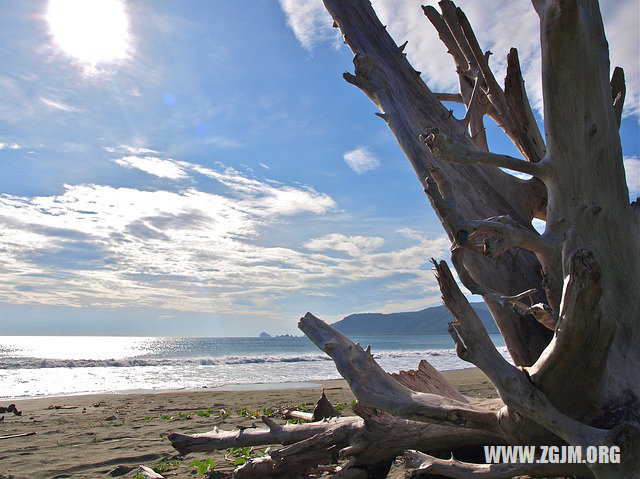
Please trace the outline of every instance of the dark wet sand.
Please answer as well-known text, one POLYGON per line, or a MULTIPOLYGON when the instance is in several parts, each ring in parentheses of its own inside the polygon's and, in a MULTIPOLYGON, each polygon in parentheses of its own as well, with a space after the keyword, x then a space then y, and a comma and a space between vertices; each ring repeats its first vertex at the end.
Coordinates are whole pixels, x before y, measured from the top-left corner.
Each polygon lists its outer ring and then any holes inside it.
MULTIPOLYGON (((23 414, 20 418, 11 413, 3 413, 4 420, 0 421, 0 436, 35 432, 35 435, 0 440, 0 477, 49 478, 89 478, 112 477, 110 473, 119 466, 136 468, 118 477, 133 478, 140 463, 153 468, 165 461, 178 461, 177 466, 162 474, 166 477, 196 477, 190 464, 194 460, 214 459, 221 476, 232 469, 231 462, 225 458, 225 452, 201 453, 180 457, 166 439, 167 434, 176 431, 191 433, 209 431, 216 426, 222 429, 234 429, 239 425, 248 425, 261 420, 242 415, 244 407, 248 413, 286 406, 313 405, 321 393, 321 387, 293 389, 263 389, 247 391, 208 389, 147 394, 104 394, 32 399, 12 401, 23 414), (231 414, 228 418, 216 417, 216 413, 222 409, 231 414), (70 407, 70 409, 48 409, 50 405, 70 407), (205 416, 210 408, 210 417, 205 416)), ((486 377, 476 368, 446 372, 445 376, 466 395, 478 398, 495 397, 495 391, 486 377)), ((353 396, 343 380, 321 381, 329 399, 334 403, 351 403, 353 396)), ((7 406, 9 402, 3 401, 0 405, 7 406)), ((343 414, 352 414, 348 408, 343 414)))

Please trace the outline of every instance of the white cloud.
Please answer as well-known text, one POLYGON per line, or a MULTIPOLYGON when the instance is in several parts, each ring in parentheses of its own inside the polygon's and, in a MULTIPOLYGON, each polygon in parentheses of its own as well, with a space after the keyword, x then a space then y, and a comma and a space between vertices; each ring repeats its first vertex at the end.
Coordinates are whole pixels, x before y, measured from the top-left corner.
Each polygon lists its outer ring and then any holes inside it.
POLYGON ((4 149, 17 150, 22 148, 21 145, 20 145, 16 143, 8 143, 0 142, 0 150, 4 149))
POLYGON ((407 228, 397 231, 403 236, 410 240, 413 244, 409 247, 388 253, 380 253, 372 254, 370 259, 381 267, 392 269, 410 270, 419 265, 423 265, 428 263, 432 257, 437 258, 448 257, 450 253, 450 242, 446 235, 428 236, 407 228))
POLYGON ((157 151, 147 148, 128 145, 120 145, 116 147, 112 147, 108 146, 102 148, 106 151, 110 153, 127 153, 133 155, 157 155, 158 153, 157 151))
POLYGON ((640 159, 636 156, 628 156, 624 158, 624 164, 627 184, 629 190, 629 194, 632 200, 634 200, 638 197, 640 197, 640 159))
POLYGON ((119 159, 113 160, 117 164, 129 169, 138 169, 147 173, 163 178, 167 178, 176 180, 185 178, 188 176, 183 167, 182 167, 174 161, 170 159, 164 159, 148 156, 143 157, 135 156, 125 156, 119 159))
MULTIPOLYGON (((230 167, 219 171, 180 161, 166 160, 165 164, 150 156, 147 164, 138 158, 128 158, 129 164, 166 176, 198 172, 218 181, 224 187, 221 193, 204 192, 193 187, 178 191, 148 191, 99 185, 65 185, 64 193, 54 196, 28 197, 0 195, 0 221, 3 231, 0 241, 0 283, 13 285, 0 293, 0 299, 15 303, 41 303, 74 306, 101 304, 115 306, 133 305, 204 311, 239 311, 236 301, 251 288, 258 296, 266 290, 273 298, 285 291, 309 287, 305 274, 322 272, 321 261, 292 249, 256 245, 263 230, 293 215, 322 215, 336 208, 336 204, 331 197, 306 186, 277 185, 248 178, 230 167)), ((267 301, 266 297, 256 299, 256 304, 267 301)))
POLYGON ((361 174, 375 169, 380 166, 380 162, 368 148, 360 146, 353 150, 346 152, 343 156, 344 160, 351 169, 358 174, 361 174))
POLYGON ((335 45, 340 37, 338 30, 332 28, 332 20, 323 5, 321 0, 280 0, 280 4, 287 17, 287 23, 292 29, 297 39, 305 49, 310 50, 317 44, 324 41, 332 41, 335 45))
POLYGON ((180 166, 218 181, 235 193, 244 197, 247 204, 256 212, 283 215, 293 215, 305 212, 320 214, 326 213, 336 207, 334 200, 328 195, 319 193, 309 186, 293 187, 266 180, 264 182, 244 176, 238 171, 233 168, 226 168, 222 171, 218 171, 195 164, 184 162, 179 162, 180 166))
POLYGON ((335 233, 312 239, 304 245, 311 250, 332 250, 344 252, 351 256, 360 256, 371 252, 378 249, 384 245, 384 239, 379 237, 349 236, 337 233, 335 233))
MULTIPOLYGON (((186 173, 206 176, 224 186, 221 191, 205 192, 192 187, 176 191, 149 191, 100 185, 65 185, 63 194, 34 197, 0 195, 0 221, 3 231, 0 241, 0 283, 7 286, 0 289, 0 301, 75 306, 101 305, 114 307, 129 306, 241 314, 257 314, 264 318, 282 315, 281 302, 301 297, 332 297, 360 282, 378 281, 385 300, 372 303, 371 308, 398 306, 414 300, 434 301, 437 290, 432 273, 426 268, 429 257, 447 254, 449 243, 445 236, 431 237, 409 229, 399 232, 407 245, 384 251, 385 240, 380 236, 372 237, 332 233, 306 240, 306 248, 296 248, 300 240, 282 241, 275 245, 265 244, 264 234, 277 224, 287 227, 290 215, 324 215, 336 209, 332 198, 309 187, 285 185, 248 178, 232 168, 211 169, 176 160, 186 173), (325 249, 347 253, 346 258, 324 254, 325 249), (247 291, 251 291, 252 304, 246 305, 247 291)), ((195 185, 198 176, 190 176, 195 185)))
MULTIPOLYGON (((504 78, 506 67, 506 55, 512 46, 518 49, 528 93, 533 106, 541 112, 542 98, 539 35, 539 22, 530 2, 506 0, 459 0, 455 3, 464 10, 471 23, 483 50, 492 50, 491 65, 499 82, 504 78)), ((423 72, 423 77, 433 91, 457 91, 458 85, 452 61, 436 32, 422 12, 419 3, 393 0, 372 0, 373 5, 380 19, 398 44, 409 42, 405 51, 415 68, 423 72)), ((637 0, 620 0, 613 2, 600 2, 601 10, 610 47, 611 67, 622 66, 625 70, 627 86, 627 98, 625 104, 625 115, 640 115, 640 55, 638 55, 639 33, 637 26, 640 8, 637 0)), ((320 11, 323 7, 321 0, 280 1, 297 38, 307 49, 326 39, 332 22, 324 19, 320 11), (312 12, 310 19, 305 20, 303 15, 306 10, 312 12)), ((436 0, 429 0, 425 3, 435 6, 439 10, 436 0)))
POLYGON ((293 215, 304 212, 319 214, 323 214, 335 208, 336 204, 330 196, 316 192, 313 188, 308 187, 300 188, 288 187, 290 186, 276 187, 264 185, 261 194, 256 201, 255 209, 266 209, 272 213, 283 215, 293 215))
POLYGON ((66 112, 78 112, 79 109, 60 100, 44 97, 40 97, 40 102, 49 108, 55 110, 66 112))

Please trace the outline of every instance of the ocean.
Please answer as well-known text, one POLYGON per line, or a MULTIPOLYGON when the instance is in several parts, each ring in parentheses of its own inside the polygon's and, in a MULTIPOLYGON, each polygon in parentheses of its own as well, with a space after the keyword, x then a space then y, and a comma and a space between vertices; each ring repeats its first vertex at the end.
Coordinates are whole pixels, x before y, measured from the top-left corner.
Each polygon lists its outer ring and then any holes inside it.
MULTIPOLYGON (((213 338, 202 337, 184 338, 152 337, 20 336, 0 336, 0 398, 9 399, 109 392, 133 392, 209 388, 290 387, 316 381, 338 378, 338 373, 332 360, 305 337, 275 337, 271 338, 239 337, 213 338)), ((426 336, 355 336, 351 338, 365 347, 371 344, 374 357, 385 370, 391 372, 415 368, 420 359, 427 359, 436 369, 443 370, 471 367, 456 356, 451 339, 448 335, 430 335, 426 336)), ((506 347, 500 335, 492 335, 492 339, 501 353, 507 357, 506 347)))

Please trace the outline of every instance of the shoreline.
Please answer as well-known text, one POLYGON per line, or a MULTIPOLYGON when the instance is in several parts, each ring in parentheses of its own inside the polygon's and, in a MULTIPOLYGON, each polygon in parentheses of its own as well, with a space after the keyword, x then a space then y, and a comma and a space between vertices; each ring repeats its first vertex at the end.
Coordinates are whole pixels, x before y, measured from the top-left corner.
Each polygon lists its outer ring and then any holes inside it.
POLYGON ((95 396, 110 395, 141 395, 150 394, 179 393, 215 391, 254 391, 273 390, 302 389, 315 388, 320 386, 322 382, 333 381, 338 381, 342 378, 336 378, 334 379, 312 380, 295 382, 289 381, 261 383, 230 383, 219 386, 211 387, 204 386, 199 388, 190 388, 148 389, 134 389, 110 391, 85 392, 81 392, 70 394, 62 394, 44 395, 24 397, 4 397, 0 396, 0 403, 13 402, 44 399, 67 398, 95 396))
MULTIPOLYGON (((203 388, 195 390, 157 391, 142 393, 108 393, 11 400, 22 412, 22 416, 5 413, 0 425, 0 436, 35 433, 29 436, 14 437, 2 440, 0 454, 2 474, 35 479, 61 477, 86 478, 107 477, 120 466, 120 471, 127 470, 121 477, 129 479, 135 476, 135 471, 140 464, 152 467, 176 461, 176 467, 164 473, 164 477, 188 477, 193 469, 189 464, 194 460, 214 459, 218 471, 229 471, 232 467, 227 451, 193 454, 181 458, 165 438, 171 432, 195 433, 208 431, 218 426, 222 431, 259 423, 261 414, 270 414, 280 407, 312 408, 324 388, 329 401, 342 405, 344 415, 351 415, 350 405, 354 398, 345 380, 317 381, 318 387, 267 389, 262 384, 259 389, 237 390, 225 390, 218 388, 203 388)), ((445 377, 462 392, 472 398, 495 397, 495 391, 486 377, 478 369, 471 368, 444 372, 445 377)), ((274 415, 274 420, 280 423, 285 422, 274 415)), ((7 406, 8 401, 1 401, 0 405, 7 406)))
MULTIPOLYGON (((90 391, 69 393, 14 397, 8 396, 0 396, 0 403, 45 399, 81 397, 107 395, 131 395, 198 392, 215 391, 253 391, 276 390, 299 389, 311 389, 319 387, 322 383, 330 381, 337 381, 344 380, 340 377, 335 377, 326 379, 307 379, 298 381, 264 382, 228 383, 217 386, 187 387, 183 388, 133 389, 127 389, 107 391, 90 391)), ((452 369, 441 371, 440 372, 455 379, 459 371, 466 371, 478 369, 473 367, 458 369, 452 369)))

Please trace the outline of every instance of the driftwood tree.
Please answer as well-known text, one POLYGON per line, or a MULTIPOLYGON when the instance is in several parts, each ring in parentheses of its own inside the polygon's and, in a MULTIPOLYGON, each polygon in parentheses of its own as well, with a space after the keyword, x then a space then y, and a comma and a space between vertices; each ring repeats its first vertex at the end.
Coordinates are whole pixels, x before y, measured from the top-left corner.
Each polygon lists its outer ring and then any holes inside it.
POLYGON ((527 99, 516 49, 509 51, 504 88, 498 83, 464 13, 449 0, 439 1, 440 11, 428 5, 422 9, 452 56, 459 79, 459 93, 432 93, 381 23, 368 0, 323 0, 354 56, 355 74, 345 73, 344 78, 364 92, 375 103, 413 168, 452 242, 452 261, 465 288, 484 297, 503 336, 515 366, 499 355, 444 262, 433 262, 444 301, 455 319, 449 328, 459 356, 484 371, 496 387, 501 399, 481 402, 463 396, 424 360, 416 371, 387 374, 369 353, 309 313, 300 320, 299 328, 332 359, 358 399, 357 416, 282 426, 265 417, 266 429, 170 436, 174 447, 183 452, 218 449, 236 445, 275 443, 286 446, 235 471, 234 477, 305 477, 339 457, 350 459, 347 467, 333 469, 335 477, 385 477, 393 458, 409 450, 404 457, 414 476, 434 474, 457 478, 568 475, 604 478, 640 477, 640 212, 637 201, 629 205, 619 133, 625 89, 623 70, 616 68, 610 80, 609 53, 597 0, 532 0, 540 21, 544 107, 544 140, 527 99), (620 464, 551 464, 487 465, 440 459, 424 453, 464 451, 488 444, 607 445, 620 447, 620 464), (522 159, 489 152, 483 124, 487 115, 495 121, 521 152, 522 159), (467 107, 464 119, 455 118, 440 101, 455 101, 467 107), (529 174, 533 179, 522 180, 501 171, 501 167, 529 174), (533 217, 547 221, 542 235, 530 225, 533 217))

